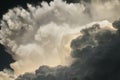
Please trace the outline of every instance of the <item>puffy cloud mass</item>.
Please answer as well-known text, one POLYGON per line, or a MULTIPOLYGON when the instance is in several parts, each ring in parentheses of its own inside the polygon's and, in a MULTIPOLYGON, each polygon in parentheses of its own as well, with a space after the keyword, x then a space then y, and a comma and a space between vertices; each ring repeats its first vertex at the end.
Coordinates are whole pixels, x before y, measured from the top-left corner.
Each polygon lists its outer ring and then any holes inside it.
POLYGON ((72 3, 68 4, 60 0, 54 0, 49 3, 43 2, 39 5, 35 6, 28 4, 28 10, 24 9, 21 7, 17 7, 8 11, 3 17, 1 21, 0 39, 0 43, 5 46, 7 50, 12 56, 15 62, 10 64, 11 68, 14 70, 14 74, 11 77, 9 71, 6 73, 3 71, 0 76, 4 80, 4 76, 10 78, 16 79, 13 77, 17 77, 16 80, 108 80, 112 80, 119 79, 119 41, 120 43, 119 36, 119 31, 120 21, 115 21, 113 24, 108 21, 113 21, 119 17, 120 7, 119 9, 120 4, 119 0, 114 1, 112 0, 105 1, 95 0, 87 1, 88 2, 81 1, 81 3, 72 3))
POLYGON ((112 27, 112 23, 110 23, 107 21, 103 21, 94 24, 90 27, 85 28, 80 31, 82 35, 81 35, 72 41, 71 46, 72 49, 71 54, 72 57, 75 58, 74 62, 68 67, 61 66, 53 67, 43 66, 36 70, 34 74, 30 73, 27 73, 22 76, 20 76, 15 80, 30 80, 28 79, 35 80, 119 80, 120 78, 119 76, 120 72, 119 66, 120 66, 120 46, 119 48, 120 42, 120 34, 119 29, 120 25, 120 21, 115 21, 112 27))

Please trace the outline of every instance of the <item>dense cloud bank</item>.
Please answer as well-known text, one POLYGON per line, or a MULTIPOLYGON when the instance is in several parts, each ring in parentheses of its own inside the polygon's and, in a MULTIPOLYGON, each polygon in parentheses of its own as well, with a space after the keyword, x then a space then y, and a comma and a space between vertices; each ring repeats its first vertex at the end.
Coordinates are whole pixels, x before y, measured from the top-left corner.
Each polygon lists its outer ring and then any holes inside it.
POLYGON ((10 76, 10 80, 20 75, 22 75, 16 79, 21 80, 59 80, 72 80, 70 79, 77 80, 75 79, 82 80, 108 80, 119 79, 119 45, 120 39, 119 41, 119 36, 120 28, 119 30, 120 22, 116 20, 113 24, 108 21, 113 21, 119 17, 120 7, 119 9, 120 4, 119 0, 114 0, 116 1, 111 0, 103 1, 97 0, 85 1, 87 2, 82 1, 79 3, 72 4, 68 4, 60 0, 55 0, 49 3, 43 2, 39 5, 35 6, 28 4, 28 10, 21 8, 23 7, 18 7, 9 10, 9 12, 4 15, 1 21, 0 39, 0 43, 5 46, 10 55, 12 56, 15 62, 10 64, 10 67, 15 71, 13 72, 8 70, 6 71, 2 71, 0 75, 1 79, 8 80, 10 76), (6 79, 5 78, 6 75, 8 78, 6 79))
POLYGON ((73 54, 72 52, 73 57, 77 58, 77 60, 72 65, 72 70, 77 69, 75 72, 74 76, 78 77, 78 80, 119 80, 120 78, 119 76, 120 72, 120 53, 120 35, 119 33, 120 21, 116 22, 114 22, 113 25, 116 26, 117 30, 115 30, 115 31, 108 28, 107 30, 107 26, 106 24, 106 28, 102 29, 97 25, 97 27, 90 28, 88 29, 84 29, 83 31, 84 35, 81 37, 76 38, 78 39, 73 40, 71 48, 72 46, 73 50, 73 54), (83 45, 84 47, 81 50, 81 48, 83 45))
POLYGON ((60 66, 52 68, 47 66, 43 66, 36 70, 35 74, 31 74, 29 73, 22 76, 19 76, 19 78, 15 80, 119 80, 120 78, 119 76, 120 72, 120 34, 119 30, 120 25, 120 21, 116 21, 113 23, 113 27, 112 28, 112 24, 106 21, 104 21, 97 24, 92 25, 92 27, 86 28, 80 31, 83 35, 78 37, 72 41, 71 45, 72 49, 72 51, 71 55, 76 59, 73 64, 69 67, 66 67, 60 66))

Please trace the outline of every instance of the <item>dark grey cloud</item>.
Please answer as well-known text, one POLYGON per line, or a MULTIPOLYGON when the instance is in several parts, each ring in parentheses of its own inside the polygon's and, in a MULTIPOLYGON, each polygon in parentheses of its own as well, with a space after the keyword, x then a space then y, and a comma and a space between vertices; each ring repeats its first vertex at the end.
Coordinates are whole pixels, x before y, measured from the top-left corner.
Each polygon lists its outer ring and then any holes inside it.
MULTIPOLYGON (((112 33, 112 32, 108 30, 104 30, 98 33, 93 36, 95 34, 90 34, 91 30, 94 32, 95 28, 92 29, 90 28, 82 31, 86 34, 85 35, 81 37, 83 38, 78 37, 77 39, 73 40, 72 44, 73 50, 73 57, 77 58, 76 62, 71 66, 74 69, 72 70, 77 69, 77 70, 74 75, 74 76, 78 77, 78 80, 119 80, 120 78, 120 68, 119 70, 120 64, 120 58, 119 60, 120 54, 120 41, 119 28, 118 31, 116 33, 112 33), (85 45, 87 46, 82 49, 79 49, 83 43, 85 45), (98 41, 97 46, 93 46, 95 45, 95 41, 98 41)), ((113 22, 114 26, 119 27, 120 27, 119 22, 113 22)))
POLYGON ((40 67, 37 71, 36 69, 35 74, 29 73, 24 74, 23 76, 19 76, 16 80, 67 80, 67 72, 68 68, 67 67, 59 66, 52 68, 51 68, 47 66, 44 66, 40 67))

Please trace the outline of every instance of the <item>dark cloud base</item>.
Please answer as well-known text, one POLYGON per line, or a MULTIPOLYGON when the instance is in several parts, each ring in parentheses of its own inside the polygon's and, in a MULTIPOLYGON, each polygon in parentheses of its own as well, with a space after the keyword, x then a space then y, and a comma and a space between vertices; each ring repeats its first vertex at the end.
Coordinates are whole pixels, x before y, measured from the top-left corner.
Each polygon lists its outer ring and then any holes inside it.
POLYGON ((76 57, 76 61, 69 67, 58 66, 54 68, 51 68, 47 66, 43 66, 36 70, 35 74, 29 73, 27 73, 18 77, 16 80, 120 80, 120 21, 118 20, 113 23, 113 25, 117 30, 117 32, 113 33, 112 31, 108 30, 101 30, 100 32, 96 33, 94 33, 100 29, 100 28, 98 24, 96 24, 89 28, 85 29, 84 28, 81 32, 85 35, 81 36, 80 36, 72 41, 71 46, 71 47, 73 50, 71 54, 75 59, 76 57), (81 49, 81 48, 83 45, 87 45, 85 47, 81 49), (96 42, 97 40, 97 44, 96 46, 96 42))
POLYGON ((120 35, 119 33, 120 21, 116 21, 113 23, 113 27, 114 26, 118 29, 117 33, 111 33, 111 32, 106 30, 98 33, 95 35, 94 39, 97 40, 99 46, 93 47, 95 44, 92 35, 89 34, 91 30, 95 30, 95 28, 91 29, 85 29, 83 32, 86 34, 80 39, 79 37, 72 42, 73 54, 74 57, 78 59, 77 60, 72 66, 73 68, 71 69, 79 69, 75 72, 74 76, 78 75, 78 80, 120 80, 120 62, 120 35), (81 50, 79 50, 79 46, 80 48, 84 42, 87 46, 81 50))

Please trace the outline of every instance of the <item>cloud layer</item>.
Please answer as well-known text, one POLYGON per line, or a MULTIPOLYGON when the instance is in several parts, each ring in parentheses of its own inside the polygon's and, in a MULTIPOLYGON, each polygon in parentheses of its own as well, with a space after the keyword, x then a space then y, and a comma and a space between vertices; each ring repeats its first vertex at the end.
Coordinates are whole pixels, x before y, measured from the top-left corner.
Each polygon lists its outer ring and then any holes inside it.
POLYGON ((119 68, 120 58, 119 60, 120 54, 119 56, 120 48, 119 50, 120 41, 119 28, 114 28, 116 27, 120 27, 119 22, 120 24, 120 21, 117 21, 113 23, 114 27, 113 28, 112 23, 110 23, 108 21, 104 21, 96 23, 90 27, 86 28, 81 30, 82 35, 73 40, 71 44, 72 51, 71 55, 76 59, 69 67, 58 66, 53 68, 52 67, 44 66, 40 67, 39 69, 35 71, 35 74, 29 73, 24 74, 26 75, 20 76, 15 80, 30 80, 28 79, 35 80, 118 80, 120 79, 119 74, 120 73, 119 68))
MULTIPOLYGON (((103 68, 109 66, 107 65, 111 66, 112 64, 107 63, 107 59, 109 61, 113 58, 109 57, 109 54, 117 59, 117 56, 113 55, 114 51, 116 51, 116 49, 119 43, 119 31, 118 26, 120 25, 117 25, 117 29, 111 26, 113 25, 108 21, 97 21, 106 19, 112 21, 118 18, 120 10, 119 6, 120 6, 119 0, 113 1, 109 1, 104 2, 96 0, 92 0, 91 3, 85 3, 84 1, 80 3, 74 4, 67 4, 67 3, 60 0, 56 0, 51 2, 49 4, 45 2, 42 2, 41 5, 33 6, 30 4, 28 4, 28 8, 27 10, 22 8, 23 7, 17 7, 13 9, 9 10, 9 12, 4 15, 3 14, 3 19, 1 21, 0 40, 1 38, 0 43, 4 45, 9 53, 11 54, 13 58, 16 62, 10 64, 11 67, 14 71, 14 75, 17 76, 21 74, 23 74, 27 72, 34 72, 37 68, 38 70, 34 73, 36 74, 30 73, 26 74, 21 77, 22 79, 23 80, 24 76, 28 78, 28 80, 29 80, 32 76, 33 80, 43 79, 50 80, 54 79, 59 80, 68 80, 72 78, 78 78, 78 80, 87 80, 85 79, 96 80, 99 74, 100 75, 102 76, 102 72, 100 73, 101 69, 102 69, 101 65, 103 65, 103 68), (68 76, 67 78, 62 74, 66 74, 68 76), (44 66, 42 68, 39 66, 44 66), (101 63, 104 62, 106 61, 106 63, 101 63), (62 65, 63 66, 58 66, 58 65, 62 65), (57 66, 59 67, 54 67, 57 66)), ((110 73, 105 69, 106 70, 105 74, 110 73)), ((114 63, 114 59, 113 61, 114 65, 117 60, 114 63)), ((110 67, 112 73, 112 67, 110 67)), ((116 23, 113 24, 116 25, 116 23)))

